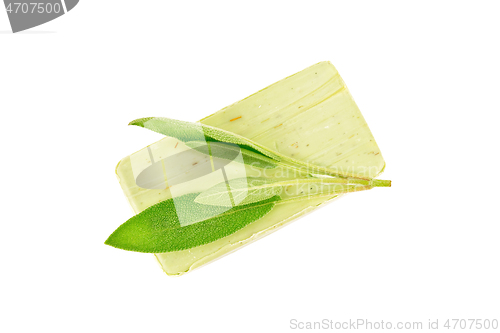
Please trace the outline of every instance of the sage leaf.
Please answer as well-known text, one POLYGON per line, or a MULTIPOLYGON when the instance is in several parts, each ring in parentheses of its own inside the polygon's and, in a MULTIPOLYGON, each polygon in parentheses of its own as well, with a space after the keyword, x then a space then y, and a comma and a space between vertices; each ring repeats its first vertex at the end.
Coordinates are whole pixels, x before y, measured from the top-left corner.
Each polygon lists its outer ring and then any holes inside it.
POLYGON ((279 156, 272 152, 256 144, 250 140, 236 134, 217 128, 199 123, 193 123, 161 117, 149 117, 137 119, 128 124, 146 128, 164 135, 174 137, 184 142, 193 141, 209 141, 232 143, 237 145, 242 148, 262 154, 277 161, 282 160, 279 156))
POLYGON ((219 207, 202 205, 194 201, 199 193, 192 193, 179 197, 163 201, 146 209, 142 212, 134 216, 120 226, 110 235, 105 244, 125 250, 148 253, 159 253, 179 251, 195 247, 209 243, 232 234, 249 224, 261 218, 273 209, 275 204, 280 198, 276 196, 251 204, 234 207, 214 217, 202 220, 196 223, 181 227, 178 216, 178 210, 186 210, 182 213, 190 212, 195 219, 197 214, 203 214, 197 218, 202 219, 207 215, 207 211, 220 209, 219 207))

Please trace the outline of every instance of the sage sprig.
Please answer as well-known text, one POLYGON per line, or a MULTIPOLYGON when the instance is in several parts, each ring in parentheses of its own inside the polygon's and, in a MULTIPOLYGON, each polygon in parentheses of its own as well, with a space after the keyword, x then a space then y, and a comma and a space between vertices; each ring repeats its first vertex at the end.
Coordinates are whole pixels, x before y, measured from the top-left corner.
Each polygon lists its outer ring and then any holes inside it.
POLYGON ((237 155, 242 154, 243 163, 265 169, 281 167, 285 170, 299 171, 298 178, 293 179, 252 177, 237 178, 228 180, 224 172, 225 181, 201 192, 191 193, 159 202, 131 218, 112 233, 105 243, 121 249, 140 252, 157 253, 180 251, 209 243, 232 234, 249 224, 263 217, 277 204, 298 200, 305 200, 323 196, 334 196, 345 193, 365 190, 373 188, 390 186, 390 181, 340 177, 334 177, 315 165, 294 160, 264 147, 236 134, 213 127, 174 120, 166 118, 144 118, 133 121, 129 124, 147 128, 182 141, 190 148, 214 158, 233 161, 237 155), (287 193, 286 189, 294 186, 299 187, 297 193, 287 193), (306 172, 300 167, 304 165, 308 166, 306 172))

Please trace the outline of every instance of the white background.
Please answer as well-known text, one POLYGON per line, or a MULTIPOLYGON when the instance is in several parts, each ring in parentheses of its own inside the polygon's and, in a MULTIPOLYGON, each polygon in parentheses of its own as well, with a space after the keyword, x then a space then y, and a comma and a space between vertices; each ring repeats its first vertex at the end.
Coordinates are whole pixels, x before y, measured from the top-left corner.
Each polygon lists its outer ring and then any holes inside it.
POLYGON ((445 2, 357 1, 250 2, 183 1, 81 1, 71 12, 58 19, 24 33, 11 34, 6 12, 0 10, 1 210, 0 253, 0 332, 290 332, 290 319, 305 321, 365 319, 375 322, 424 321, 439 319, 440 326, 448 318, 500 319, 500 231, 498 183, 499 153, 500 26, 498 1, 445 2), (165 116, 193 122, 274 82, 323 60, 331 60, 342 75, 374 134, 388 165, 381 179, 393 179, 393 187, 352 194, 231 255, 177 279, 165 276, 152 255, 122 251, 102 244, 110 233, 133 214, 114 175, 115 164, 123 157, 161 138, 160 134, 126 126, 130 120, 148 116, 165 116))

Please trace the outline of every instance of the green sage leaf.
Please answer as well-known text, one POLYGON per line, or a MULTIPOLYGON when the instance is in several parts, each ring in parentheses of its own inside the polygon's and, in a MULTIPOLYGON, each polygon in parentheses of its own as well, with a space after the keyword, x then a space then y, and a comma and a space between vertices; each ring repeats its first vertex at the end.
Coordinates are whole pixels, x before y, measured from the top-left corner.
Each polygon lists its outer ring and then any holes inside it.
POLYGON ((206 244, 227 236, 237 231, 267 214, 274 206, 279 197, 275 196, 263 201, 241 206, 237 206, 209 219, 202 219, 209 214, 211 210, 218 211, 219 207, 203 205, 193 201, 200 193, 192 193, 173 199, 168 199, 150 207, 125 222, 110 235, 105 244, 125 250, 148 253, 160 253, 184 250, 206 244), (193 218, 197 218, 202 221, 182 227, 177 216, 181 215, 179 210, 193 214, 193 218))
POLYGON ((233 143, 243 148, 268 157, 277 161, 281 161, 280 157, 266 149, 256 144, 250 140, 236 134, 224 130, 199 123, 193 123, 161 117, 149 117, 137 119, 128 124, 146 128, 164 135, 174 137, 184 142, 195 141, 203 141, 201 140, 220 142, 233 143))

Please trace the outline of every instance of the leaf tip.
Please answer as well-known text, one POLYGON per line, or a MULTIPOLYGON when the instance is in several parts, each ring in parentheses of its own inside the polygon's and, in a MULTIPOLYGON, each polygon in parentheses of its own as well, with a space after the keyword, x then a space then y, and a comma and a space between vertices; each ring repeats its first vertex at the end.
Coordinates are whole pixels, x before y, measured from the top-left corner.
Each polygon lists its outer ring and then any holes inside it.
POLYGON ((148 117, 146 118, 142 118, 136 119, 132 121, 128 124, 129 126, 133 125, 143 127, 145 127, 145 123, 150 120, 154 118, 155 117, 148 117))
POLYGON ((122 226, 121 226, 111 233, 105 241, 104 244, 106 245, 120 249, 126 249, 121 246, 120 245, 120 238, 121 230, 120 230, 122 226))
POLYGON ((110 246, 114 247, 112 239, 113 237, 113 233, 105 240, 104 244, 110 246))

